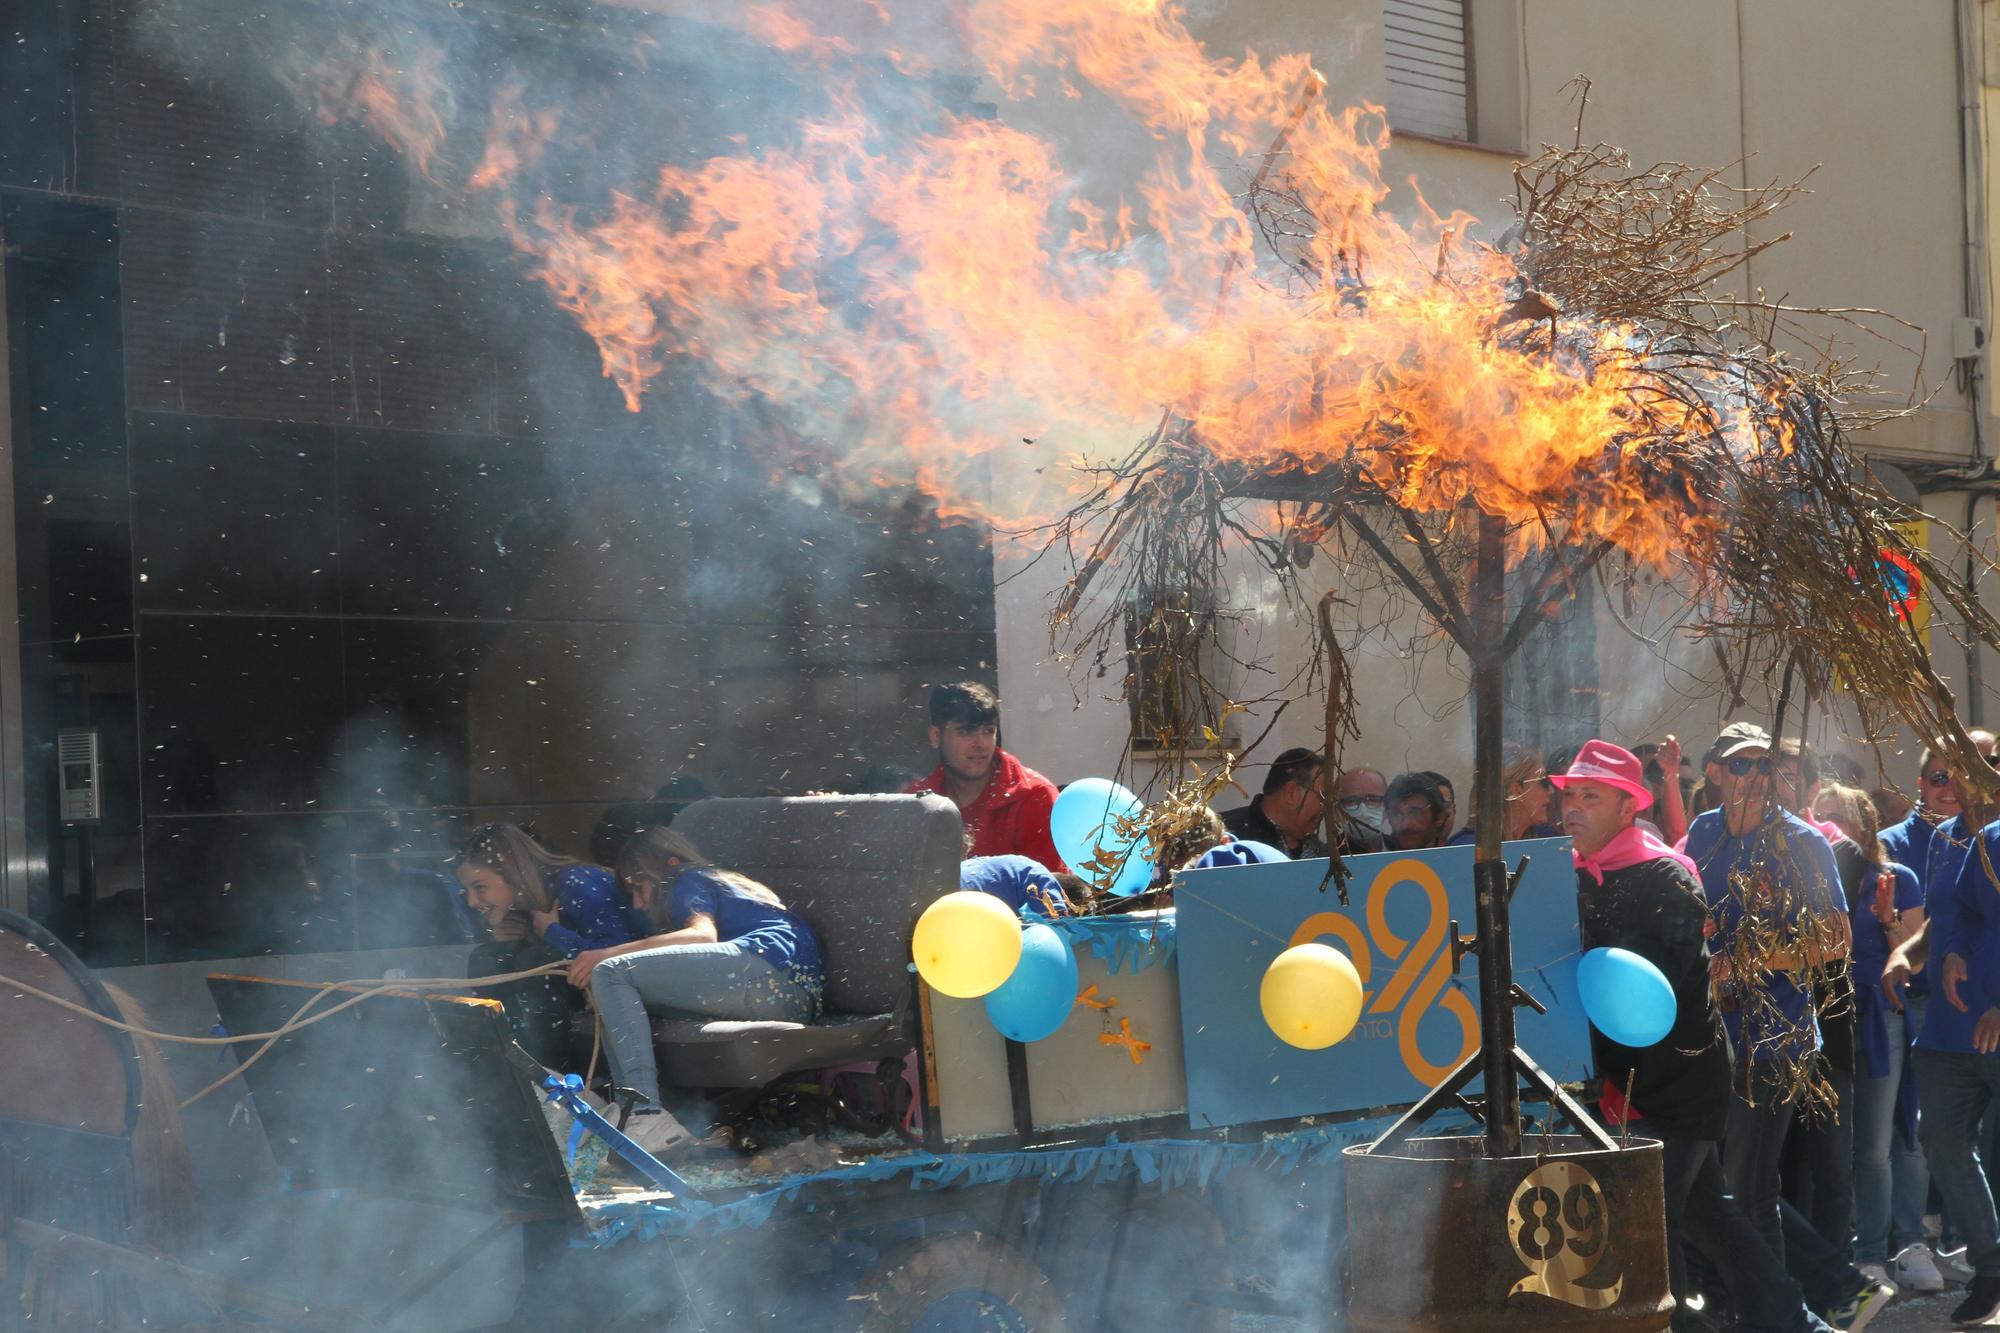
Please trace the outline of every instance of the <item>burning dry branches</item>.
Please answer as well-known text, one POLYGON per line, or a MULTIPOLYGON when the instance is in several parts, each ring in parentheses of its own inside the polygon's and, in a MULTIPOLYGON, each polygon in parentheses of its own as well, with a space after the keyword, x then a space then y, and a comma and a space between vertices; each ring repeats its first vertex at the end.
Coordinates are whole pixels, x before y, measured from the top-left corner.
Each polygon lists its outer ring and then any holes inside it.
POLYGON ((1779 1101, 1793 1103, 1812 1114, 1837 1110, 1835 1091, 1825 1078, 1826 1062, 1811 1032, 1815 1010, 1824 1019, 1839 1019, 1851 1012, 1853 999, 1844 961, 1847 950, 1831 883, 1796 884, 1787 866, 1810 875, 1808 858, 1788 844, 1783 823, 1772 823, 1753 836, 1759 840, 1749 863, 1730 873, 1734 901, 1710 906, 1720 928, 1711 941, 1718 975, 1717 996, 1724 1009, 1739 1011, 1744 1040, 1755 1049, 1738 1052, 1744 1099, 1756 1106, 1760 1083, 1779 1101), (1803 1020, 1788 1012, 1772 983, 1780 975, 1807 998, 1800 1008, 1803 1020), (1733 922, 1722 920, 1725 909, 1736 916, 1733 922))
MULTIPOLYGON (((1432 628, 1475 662, 1503 660, 1595 568, 1669 589, 1682 601, 1673 626, 1710 642, 1733 691, 1793 667, 1801 698, 1846 690, 1871 735, 1898 721, 1944 741, 1958 771, 1987 778, 1955 719, 1958 702, 1934 670, 1907 613, 1902 582, 1912 570, 1958 633, 2000 649, 2000 625, 1956 568, 1965 551, 1936 556, 1903 535, 1917 513, 1874 486, 1845 443, 1869 374, 1830 356, 1809 363, 1779 346, 1829 346, 1828 326, 1890 341, 1900 323, 1871 310, 1809 310, 1737 296, 1721 286, 1784 234, 1759 238, 1803 183, 1733 188, 1723 174, 1666 162, 1636 171, 1620 151, 1579 141, 1516 170, 1516 222, 1494 246, 1474 245, 1458 225, 1444 225, 1423 268, 1369 252, 1383 235, 1352 191, 1340 192, 1303 155, 1257 175, 1245 203, 1283 281, 1265 289, 1293 302, 1313 370, 1296 381, 1295 415, 1261 454, 1211 441, 1206 422, 1229 413, 1226 403, 1179 402, 1132 456, 1095 474, 1096 489, 1057 526, 1057 538, 1088 550, 1064 599, 1060 624, 1087 642, 1113 625, 1080 614, 1093 590, 1115 606, 1139 588, 1170 588, 1194 605, 1223 592, 1225 545, 1249 551, 1291 588, 1317 549, 1337 547, 1343 589, 1365 586, 1370 573, 1414 599, 1432 628), (1483 635, 1466 606, 1476 518, 1503 519, 1510 562, 1530 569, 1503 635, 1483 635)), ((1337 650, 1325 659, 1330 748, 1355 725, 1337 650)), ((1799 945, 1750 933, 1738 975, 1756 977, 1761 959, 1799 945)), ((1335 643, 1334 600, 1319 607, 1321 645, 1335 643)))

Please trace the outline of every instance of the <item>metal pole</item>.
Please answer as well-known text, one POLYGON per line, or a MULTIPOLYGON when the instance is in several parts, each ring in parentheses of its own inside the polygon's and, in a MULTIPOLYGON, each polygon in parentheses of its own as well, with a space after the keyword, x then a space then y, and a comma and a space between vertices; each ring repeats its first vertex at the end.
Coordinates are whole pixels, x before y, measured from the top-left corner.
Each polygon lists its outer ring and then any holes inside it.
POLYGON ((1508 920, 1508 877, 1502 853, 1506 793, 1502 785, 1502 731, 1504 659, 1499 655, 1506 630, 1505 545, 1504 521, 1481 510, 1478 516, 1473 622, 1474 768, 1472 807, 1476 834, 1474 875, 1477 917, 1483 1075, 1486 1095, 1486 1142, 1489 1156, 1517 1156, 1521 1140, 1518 1083, 1513 1062, 1516 1029, 1512 997, 1511 941, 1508 920))
POLYGON ((14 406, 11 388, 6 250, 5 237, 0 235, 0 906, 24 915, 35 916, 34 909, 49 910, 49 904, 31 902, 29 893, 31 865, 25 817, 22 682, 18 585, 19 575, 14 497, 15 451, 28 441, 13 439, 14 406))

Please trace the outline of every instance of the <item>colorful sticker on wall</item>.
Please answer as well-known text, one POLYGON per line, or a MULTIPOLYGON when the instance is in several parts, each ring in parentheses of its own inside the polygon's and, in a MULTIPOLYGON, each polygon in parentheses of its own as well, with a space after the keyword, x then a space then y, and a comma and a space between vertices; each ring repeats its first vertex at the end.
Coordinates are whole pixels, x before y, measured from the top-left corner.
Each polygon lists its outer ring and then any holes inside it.
POLYGON ((1929 550, 1928 521, 1919 519, 1897 524, 1896 528, 1903 541, 1901 547, 1885 547, 1879 552, 1876 571, 1884 586, 1886 596, 1899 619, 1906 623, 1928 653, 1929 645, 1930 600, 1922 571, 1909 553, 1914 550, 1929 550))

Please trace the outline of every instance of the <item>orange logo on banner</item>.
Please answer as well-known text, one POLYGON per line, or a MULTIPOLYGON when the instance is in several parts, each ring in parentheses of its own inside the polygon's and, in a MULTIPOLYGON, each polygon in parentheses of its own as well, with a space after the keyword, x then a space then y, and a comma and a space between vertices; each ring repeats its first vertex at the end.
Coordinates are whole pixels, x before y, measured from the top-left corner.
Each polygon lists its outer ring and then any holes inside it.
POLYGON ((1449 906, 1445 889, 1437 873, 1421 861, 1405 858, 1388 863, 1370 883, 1364 895, 1367 936, 1352 918, 1333 912, 1316 913, 1300 923, 1289 941, 1290 947, 1329 935, 1339 940, 1355 965, 1364 987, 1364 1012, 1384 1015, 1397 1011, 1398 1050, 1410 1076, 1428 1085, 1437 1083, 1478 1048, 1478 1016, 1466 994, 1450 986, 1453 972, 1448 941, 1449 906), (1461 1035, 1457 1052, 1444 1064, 1426 1058, 1417 1039, 1424 1017, 1439 1003, 1458 1020, 1461 1035), (1387 922, 1389 894, 1405 884, 1423 892, 1430 908, 1426 924, 1414 943, 1400 938, 1387 922), (1369 994, 1376 953, 1392 971, 1378 992, 1369 994))

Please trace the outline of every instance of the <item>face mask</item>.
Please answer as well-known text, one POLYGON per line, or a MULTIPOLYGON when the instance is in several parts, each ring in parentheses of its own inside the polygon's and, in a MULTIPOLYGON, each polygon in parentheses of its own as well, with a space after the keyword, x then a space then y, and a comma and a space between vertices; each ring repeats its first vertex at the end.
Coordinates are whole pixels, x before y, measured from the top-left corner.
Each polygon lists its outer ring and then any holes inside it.
POLYGON ((1388 826, 1384 804, 1378 800, 1357 802, 1342 802, 1340 807, 1343 814, 1349 822, 1378 834, 1386 833, 1388 826))

